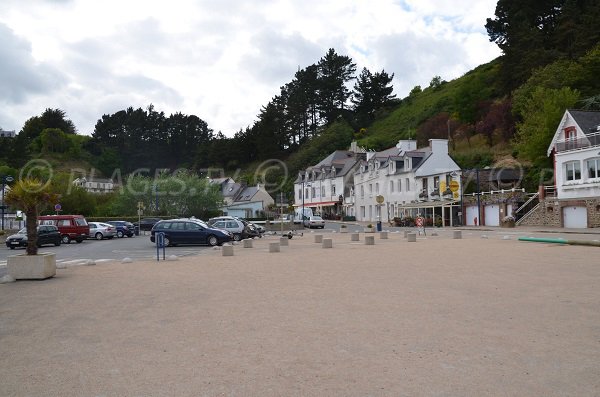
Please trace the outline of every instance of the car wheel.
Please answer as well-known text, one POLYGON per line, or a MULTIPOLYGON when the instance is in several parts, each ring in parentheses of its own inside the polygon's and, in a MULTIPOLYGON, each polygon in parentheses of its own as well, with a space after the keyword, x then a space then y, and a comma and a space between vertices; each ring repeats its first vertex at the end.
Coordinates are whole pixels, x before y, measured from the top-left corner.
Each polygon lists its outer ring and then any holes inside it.
POLYGON ((171 245, 170 238, 165 236, 163 242, 165 247, 167 247, 171 245))
POLYGON ((59 241, 61 240, 57 241, 53 244, 56 246, 60 246, 61 245, 61 241, 59 241))
MULTIPOLYGON (((207 241, 210 246, 217 246, 218 244, 218 240, 215 235, 210 235, 209 237, 208 235, 207 241)), ((235 239, 235 236, 234 237, 235 239)))
POLYGON ((103 237, 102 233, 99 232, 95 234, 95 238, 98 240, 102 240, 103 238, 103 237))
POLYGON ((62 238, 62 243, 65 244, 69 244, 71 241, 70 237, 67 235, 63 235, 62 238))
POLYGON ((78 239, 77 238, 76 243, 78 243, 78 244, 83 242, 83 240, 82 239, 78 239))
POLYGON ((123 238, 124 237, 124 233, 122 231, 118 231, 117 233, 117 237, 119 238, 123 238))
POLYGON ((12 250, 13 250, 16 248, 12 246, 8 247, 12 250))
POLYGON ((241 239, 241 235, 239 234, 234 234, 233 237, 234 241, 240 241, 241 239))

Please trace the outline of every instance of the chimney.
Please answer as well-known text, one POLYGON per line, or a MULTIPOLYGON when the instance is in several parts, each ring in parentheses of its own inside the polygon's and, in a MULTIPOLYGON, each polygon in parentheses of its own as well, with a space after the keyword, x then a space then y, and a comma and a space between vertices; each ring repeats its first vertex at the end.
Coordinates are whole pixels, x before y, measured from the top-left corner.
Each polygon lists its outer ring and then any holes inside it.
POLYGON ((430 144, 430 148, 434 154, 448 154, 448 140, 446 139, 431 139, 429 140, 430 144))
POLYGON ((399 150, 399 154, 403 153, 403 152, 415 150, 417 149, 417 141, 415 140, 399 140, 396 146, 399 150))

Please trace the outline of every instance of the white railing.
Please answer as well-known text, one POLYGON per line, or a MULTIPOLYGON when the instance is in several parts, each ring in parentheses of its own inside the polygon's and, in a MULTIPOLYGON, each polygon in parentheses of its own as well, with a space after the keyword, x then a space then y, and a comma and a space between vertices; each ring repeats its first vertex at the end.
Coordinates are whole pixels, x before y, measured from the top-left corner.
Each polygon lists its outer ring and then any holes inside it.
POLYGON ((517 220, 515 224, 518 225, 519 225, 530 216, 530 214, 534 213, 542 203, 537 203, 537 205, 536 205, 532 208, 525 214, 517 220))
POLYGON ((573 138, 567 139, 562 139, 557 141, 555 146, 556 152, 561 152, 586 148, 600 145, 600 132, 596 132, 590 134, 573 138))
POLYGON ((516 210, 514 212, 515 215, 522 211, 525 208, 533 201, 539 198, 539 192, 538 192, 534 194, 527 200, 527 201, 516 210))

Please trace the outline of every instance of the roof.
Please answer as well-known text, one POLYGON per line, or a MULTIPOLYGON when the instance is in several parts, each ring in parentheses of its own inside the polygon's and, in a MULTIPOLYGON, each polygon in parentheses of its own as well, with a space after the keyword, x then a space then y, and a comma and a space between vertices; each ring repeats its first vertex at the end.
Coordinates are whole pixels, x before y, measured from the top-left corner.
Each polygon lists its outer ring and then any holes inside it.
POLYGON ((236 198, 235 201, 236 202, 246 201, 250 201, 259 190, 259 188, 255 186, 250 186, 243 189, 236 198))
POLYGON ((595 111, 573 110, 570 109, 569 112, 578 125, 586 135, 597 132, 597 128, 600 124, 600 111, 595 111))
MULTIPOLYGON (((307 167, 305 171, 309 172, 314 171, 320 172, 321 168, 325 168, 328 173, 333 166, 336 171, 336 177, 343 176, 347 174, 355 165, 360 160, 361 156, 353 151, 341 150, 336 150, 329 155, 314 166, 307 167)), ((294 183, 300 183, 301 179, 298 177, 294 183)))
POLYGON ((240 189, 241 188, 241 184, 237 183, 228 183, 223 185, 221 190, 224 197, 231 197, 235 196, 240 189))

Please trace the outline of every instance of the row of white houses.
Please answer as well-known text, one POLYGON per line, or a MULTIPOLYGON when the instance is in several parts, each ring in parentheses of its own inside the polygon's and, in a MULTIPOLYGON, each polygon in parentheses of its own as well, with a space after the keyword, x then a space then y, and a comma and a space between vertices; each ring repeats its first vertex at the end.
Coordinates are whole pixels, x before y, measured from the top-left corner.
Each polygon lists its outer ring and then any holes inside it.
POLYGON ((388 222, 395 218, 422 216, 436 224, 445 226, 468 225, 498 226, 506 216, 516 217, 519 224, 577 228, 600 227, 600 111, 566 110, 548 147, 548 156, 554 160, 554 182, 552 186, 541 186, 538 192, 524 195, 518 185, 523 175, 513 176, 513 185, 504 190, 483 192, 476 198, 472 195, 463 195, 463 181, 474 176, 473 170, 462 170, 449 154, 447 139, 431 139, 427 147, 418 148, 415 140, 400 140, 394 147, 378 152, 368 152, 353 143, 349 150, 337 150, 317 164, 300 171, 294 185, 294 207, 309 207, 326 217, 353 216, 357 221, 388 222))

